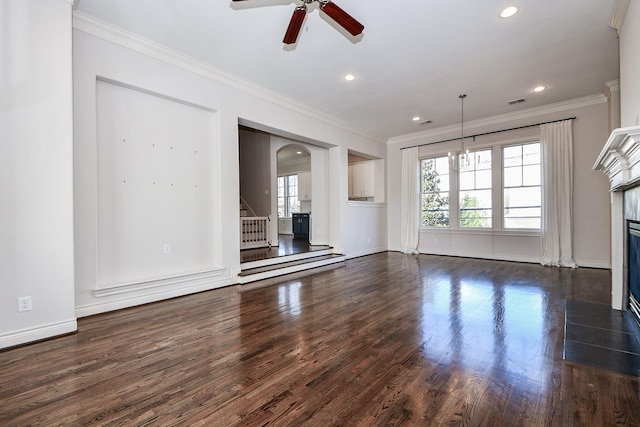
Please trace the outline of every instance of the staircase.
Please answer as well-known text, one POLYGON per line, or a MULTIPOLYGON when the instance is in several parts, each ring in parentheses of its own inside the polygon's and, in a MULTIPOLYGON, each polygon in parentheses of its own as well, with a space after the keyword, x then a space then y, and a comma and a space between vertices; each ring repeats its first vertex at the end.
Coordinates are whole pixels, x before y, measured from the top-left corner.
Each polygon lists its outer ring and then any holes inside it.
POLYGON ((305 272, 305 275, 317 273, 321 267, 323 270, 336 268, 344 266, 346 257, 343 255, 333 253, 333 248, 325 245, 323 249, 297 254, 246 262, 241 264, 241 271, 238 276, 238 283, 245 284, 288 274, 305 272))

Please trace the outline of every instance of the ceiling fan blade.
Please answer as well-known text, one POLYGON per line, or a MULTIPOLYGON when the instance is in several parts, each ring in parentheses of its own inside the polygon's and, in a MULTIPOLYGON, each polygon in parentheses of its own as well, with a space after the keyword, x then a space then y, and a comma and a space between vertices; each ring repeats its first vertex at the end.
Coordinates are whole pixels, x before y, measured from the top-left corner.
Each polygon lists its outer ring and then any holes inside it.
POLYGON ((332 1, 327 3, 321 3, 321 9, 330 17, 352 35, 355 36, 361 34, 364 29, 364 26, 342 9, 336 5, 332 1))
POLYGON ((306 9, 302 8, 296 8, 289 23, 288 27, 283 40, 283 43, 288 44, 293 44, 296 42, 304 20, 306 16, 306 9))

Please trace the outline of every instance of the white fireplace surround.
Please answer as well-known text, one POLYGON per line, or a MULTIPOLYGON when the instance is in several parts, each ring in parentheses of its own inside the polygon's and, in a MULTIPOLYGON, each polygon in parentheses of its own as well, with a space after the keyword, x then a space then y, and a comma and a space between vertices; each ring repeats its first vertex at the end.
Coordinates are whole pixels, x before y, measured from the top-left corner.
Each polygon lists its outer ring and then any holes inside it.
MULTIPOLYGON (((611 305, 613 309, 622 310, 626 308, 627 291, 626 286, 626 272, 627 264, 625 246, 626 231, 625 218, 631 219, 628 212, 625 216, 624 191, 640 185, 640 126, 614 129, 594 165, 593 169, 603 171, 608 177, 610 182, 611 196, 611 245, 612 293, 611 305)), ((635 216, 639 213, 635 212, 635 216)))

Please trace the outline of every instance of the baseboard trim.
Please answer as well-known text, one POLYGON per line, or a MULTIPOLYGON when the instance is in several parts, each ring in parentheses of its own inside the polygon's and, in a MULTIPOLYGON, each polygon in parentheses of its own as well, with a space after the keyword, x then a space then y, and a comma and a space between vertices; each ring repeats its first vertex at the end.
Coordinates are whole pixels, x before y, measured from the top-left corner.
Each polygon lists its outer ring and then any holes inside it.
POLYGON ((119 283, 103 285, 93 290, 95 297, 103 297, 126 293, 130 293, 142 290, 167 287, 176 285, 183 286, 191 283, 195 284, 204 282, 208 283, 214 278, 221 276, 226 269, 219 267, 207 270, 151 279, 134 282, 119 283))
POLYGON ((75 318, 64 321, 53 323, 41 326, 15 331, 5 335, 0 336, 0 348, 6 348, 29 343, 70 333, 77 331, 77 321, 75 318))
POLYGON ((519 262, 540 264, 541 260, 541 257, 523 256, 515 256, 508 254, 485 253, 467 252, 449 252, 445 251, 441 252, 428 252, 420 251, 420 254, 432 255, 447 256, 468 258, 493 260, 502 261, 519 262))
POLYGON ((605 269, 610 270, 612 265, 608 262, 597 261, 585 260, 575 260, 577 265, 580 267, 588 268, 601 269, 605 269))
POLYGON ((346 256, 347 259, 357 258, 360 257, 388 251, 388 249, 386 248, 379 247, 377 248, 369 249, 353 252, 348 252, 346 256))
MULTIPOLYGON (((152 288, 150 292, 135 295, 125 296, 125 294, 119 294, 122 298, 101 303, 81 306, 76 307, 75 313, 78 318, 85 317, 111 311, 113 311, 168 299, 220 288, 236 284, 235 278, 226 276, 223 279, 214 281, 209 278, 202 279, 189 285, 176 287, 174 282, 172 288, 161 290, 152 288)), ((144 289, 148 291, 151 289, 144 289)))

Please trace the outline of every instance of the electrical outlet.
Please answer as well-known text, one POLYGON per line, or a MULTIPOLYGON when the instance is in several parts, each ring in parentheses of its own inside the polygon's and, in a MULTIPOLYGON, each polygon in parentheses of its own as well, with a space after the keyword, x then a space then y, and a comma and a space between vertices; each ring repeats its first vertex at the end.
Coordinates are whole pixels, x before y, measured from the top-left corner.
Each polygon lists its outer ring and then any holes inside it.
POLYGON ((163 245, 163 253, 165 254, 169 254, 171 251, 171 247, 169 243, 163 245))
POLYGON ((18 298, 18 312, 32 311, 32 300, 31 296, 24 296, 26 297, 22 297, 18 298))

